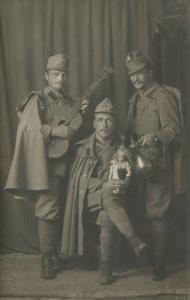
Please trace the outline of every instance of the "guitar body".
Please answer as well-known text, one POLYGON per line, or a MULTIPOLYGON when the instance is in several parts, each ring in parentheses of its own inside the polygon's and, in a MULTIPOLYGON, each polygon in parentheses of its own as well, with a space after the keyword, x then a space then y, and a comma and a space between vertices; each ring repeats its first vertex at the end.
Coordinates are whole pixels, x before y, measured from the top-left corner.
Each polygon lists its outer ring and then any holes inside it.
MULTIPOLYGON (((68 151, 70 144, 70 143, 69 139, 64 138, 66 139, 55 137, 57 138, 51 138, 48 149, 47 150, 47 154, 49 158, 59 158, 63 156, 68 151)), ((69 127, 73 128, 72 129, 77 131, 80 127, 82 124, 83 119, 81 114, 79 113, 78 112, 70 123, 69 121, 69 127)), ((53 127, 58 125, 63 124, 67 125, 68 123, 67 118, 64 118, 63 120, 63 114, 60 110, 56 116, 56 119, 54 120, 54 124, 52 124, 53 127)), ((68 119, 71 113, 73 114, 73 107, 72 107, 66 111, 68 119)), ((65 110, 64 113, 65 115, 65 110)))
MULTIPOLYGON (((54 127, 59 126, 57 125, 63 124, 67 125, 73 129, 77 131, 80 127, 82 123, 83 118, 80 112, 81 107, 81 103, 79 102, 72 107, 68 107, 65 111, 64 107, 64 111, 60 108, 56 113, 56 114, 55 118, 51 124, 54 127)), ((48 155, 49 158, 59 158, 61 157, 68 151, 70 142, 69 143, 69 139, 58 138, 56 137, 57 138, 52 138, 49 144, 47 156, 48 155)), ((111 66, 104 66, 101 72, 100 72, 96 78, 86 91, 80 98, 81 102, 83 100, 82 99, 86 97, 87 98, 91 95, 100 83, 102 80, 106 78, 108 74, 112 74, 113 70, 111 66)))

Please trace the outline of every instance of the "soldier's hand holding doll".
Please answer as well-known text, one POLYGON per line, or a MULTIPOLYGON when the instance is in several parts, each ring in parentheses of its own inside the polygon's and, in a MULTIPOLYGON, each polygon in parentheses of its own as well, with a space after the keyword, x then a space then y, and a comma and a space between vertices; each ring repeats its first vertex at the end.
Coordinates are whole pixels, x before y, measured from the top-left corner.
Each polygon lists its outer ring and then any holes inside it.
POLYGON ((111 162, 110 171, 107 184, 106 182, 104 187, 111 188, 112 190, 113 194, 117 195, 124 194, 130 182, 130 178, 132 173, 132 168, 131 159, 129 151, 122 144, 114 155, 112 160, 111 162))

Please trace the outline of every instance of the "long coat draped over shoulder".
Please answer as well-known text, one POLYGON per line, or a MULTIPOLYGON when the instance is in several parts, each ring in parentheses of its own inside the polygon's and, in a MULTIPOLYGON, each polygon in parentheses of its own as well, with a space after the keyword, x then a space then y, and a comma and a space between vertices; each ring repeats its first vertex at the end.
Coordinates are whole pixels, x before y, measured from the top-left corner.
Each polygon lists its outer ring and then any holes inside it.
MULTIPOLYGON (((87 139, 77 143, 74 147, 74 158, 72 167, 70 173, 68 184, 68 188, 66 205, 64 218, 63 231, 61 250, 62 253, 68 255, 83 255, 83 234, 84 236, 83 229, 82 219, 83 215, 84 203, 87 192, 89 182, 96 167, 99 160, 95 157, 94 153, 95 133, 87 139)), ((108 146, 104 152, 104 161, 107 162, 105 167, 109 172, 109 163, 111 159, 115 150, 117 143, 113 143, 115 144, 108 146)))
POLYGON ((13 157, 8 177, 7 183, 5 189, 15 195, 26 197, 31 196, 31 192, 36 191, 45 190, 49 190, 50 186, 49 185, 48 168, 46 151, 45 144, 41 130, 41 123, 38 104, 39 96, 37 92, 33 93, 31 97, 27 99, 25 108, 21 114, 17 132, 15 148, 13 157))

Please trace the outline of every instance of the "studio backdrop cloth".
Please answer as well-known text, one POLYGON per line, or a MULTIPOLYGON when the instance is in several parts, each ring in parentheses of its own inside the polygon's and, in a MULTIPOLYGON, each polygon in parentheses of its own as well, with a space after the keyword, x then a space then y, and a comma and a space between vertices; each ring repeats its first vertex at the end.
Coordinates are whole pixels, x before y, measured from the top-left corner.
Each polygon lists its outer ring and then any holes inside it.
POLYGON ((83 135, 87 135, 92 124, 92 113, 97 103, 106 97, 110 97, 115 105, 119 116, 119 128, 124 127, 129 105, 128 101, 132 94, 132 88, 127 73, 125 62, 126 53, 133 49, 141 49, 146 55, 150 55, 152 50, 152 39, 155 29, 155 20, 162 15, 162 0, 13 0, 0 0, 0 19, 1 25, 0 34, 1 38, 0 51, 0 90, 1 108, 0 112, 1 142, 0 166, 1 172, 1 210, 2 214, 1 223, 1 242, 3 246, 12 250, 21 251, 31 253, 37 251, 38 247, 36 220, 33 215, 33 205, 24 199, 13 200, 12 196, 3 191, 7 178, 12 159, 18 121, 15 109, 17 103, 24 99, 30 91, 36 91, 42 89, 44 85, 44 74, 47 58, 52 54, 63 52, 69 56, 68 94, 75 99, 85 91, 105 64, 111 64, 114 69, 114 75, 109 76, 93 94, 88 112, 84 122, 83 135))

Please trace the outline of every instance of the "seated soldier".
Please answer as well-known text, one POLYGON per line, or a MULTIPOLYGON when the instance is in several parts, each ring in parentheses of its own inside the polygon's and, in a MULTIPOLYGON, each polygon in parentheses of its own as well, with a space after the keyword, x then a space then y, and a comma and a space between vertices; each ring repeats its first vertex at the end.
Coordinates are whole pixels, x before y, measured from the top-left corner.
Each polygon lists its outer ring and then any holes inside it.
MULTIPOLYGON (((63 229, 63 236, 61 250, 62 253, 68 255, 84 255, 86 251, 86 233, 89 231, 92 221, 100 226, 100 254, 101 284, 109 284, 113 283, 112 270, 113 230, 115 226, 126 238, 130 243, 136 255, 139 256, 144 253, 146 246, 135 233, 135 232, 123 205, 126 198, 125 192, 128 184, 128 180, 116 178, 109 178, 110 164, 114 155, 117 151, 122 142, 116 134, 116 125, 115 110, 109 98, 105 98, 95 109, 94 124, 95 132, 86 139, 76 144, 74 150, 74 157, 71 168, 70 176, 68 184, 68 190, 63 229)), ((95 236, 91 236, 91 247, 95 236)))

